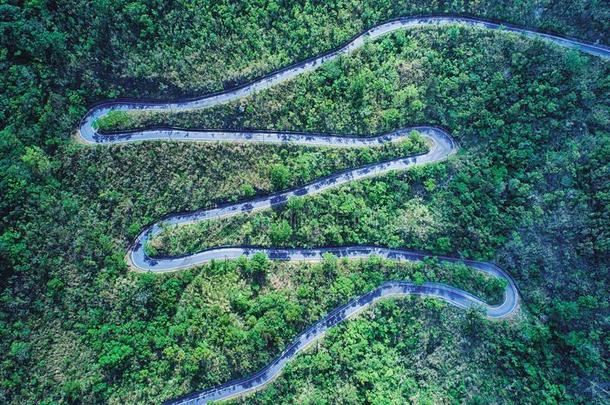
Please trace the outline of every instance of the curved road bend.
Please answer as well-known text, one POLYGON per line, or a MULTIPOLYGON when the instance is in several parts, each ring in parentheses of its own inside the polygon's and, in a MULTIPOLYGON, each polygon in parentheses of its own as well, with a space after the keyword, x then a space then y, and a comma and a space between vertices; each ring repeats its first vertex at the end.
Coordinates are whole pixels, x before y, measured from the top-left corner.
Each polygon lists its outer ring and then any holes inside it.
MULTIPOLYGON (((205 250, 201 252, 184 256, 157 258, 149 257, 145 252, 146 243, 159 234, 167 227, 225 218, 271 208, 284 204, 292 197, 301 197, 316 194, 349 182, 398 170, 403 170, 412 166, 441 161, 457 151, 457 147, 451 136, 441 129, 433 127, 414 127, 401 130, 376 138, 366 138, 294 135, 283 141, 302 144, 317 145, 336 145, 356 147, 364 147, 385 142, 397 141, 408 135, 411 130, 416 129, 430 144, 429 152, 423 154, 399 158, 337 173, 297 188, 247 201, 207 210, 202 210, 181 214, 175 214, 144 229, 138 236, 128 252, 128 259, 131 266, 139 270, 157 272, 166 272, 188 268, 215 260, 233 259, 243 255, 250 255, 263 250, 267 255, 276 257, 279 251, 274 249, 234 248, 221 248, 205 250)), ((282 259, 286 260, 309 260, 313 252, 324 252, 295 249, 290 251, 280 250, 289 254, 282 259)), ((282 138, 273 135, 270 142, 276 142, 282 138)), ((243 133, 234 134, 228 133, 242 139, 243 133)), ((264 142, 270 134, 264 134, 265 138, 259 142, 264 142)), ((260 134, 252 133, 254 137, 260 134)))
POLYGON ((119 143, 146 140, 209 140, 199 131, 177 130, 152 130, 138 131, 110 136, 101 135, 93 127, 94 121, 111 111, 146 110, 144 111, 164 110, 177 111, 190 109, 207 108, 239 99, 291 79, 301 74, 314 70, 322 64, 362 47, 367 40, 371 40, 400 29, 416 27, 458 24, 515 33, 529 37, 543 39, 560 46, 577 50, 606 59, 610 59, 610 48, 603 45, 589 43, 512 26, 508 26, 479 19, 460 17, 441 16, 424 18, 408 17, 397 19, 374 27, 354 37, 351 41, 332 51, 293 65, 234 89, 190 100, 163 103, 157 102, 107 102, 92 108, 81 121, 79 135, 85 143, 119 143))
MULTIPOLYGON (((478 19, 446 16, 447 17, 402 18, 371 28, 335 50, 299 63, 237 88, 191 100, 164 103, 142 102, 107 102, 92 108, 81 121, 79 132, 80 139, 86 143, 109 144, 153 140, 295 143, 305 145, 343 147, 363 147, 399 140, 415 128, 430 141, 431 147, 428 153, 393 160, 339 173, 299 188, 250 201, 213 209, 173 215, 163 220, 163 224, 174 225, 221 218, 273 207, 286 202, 290 197, 314 194, 348 182, 416 165, 443 160, 456 151, 457 147, 450 135, 441 129, 427 126, 408 128, 374 138, 340 137, 321 134, 301 134, 285 132, 241 132, 204 130, 160 129, 142 130, 110 135, 99 134, 93 125, 95 120, 114 110, 179 110, 207 108, 235 100, 270 87, 316 68, 322 64, 361 47, 365 42, 402 28, 436 25, 458 24, 517 33, 525 36, 543 39, 561 46, 574 49, 606 59, 610 59, 610 48, 603 46, 478 19)), ((492 307, 471 294, 451 286, 438 283, 425 283, 421 285, 399 281, 390 281, 334 310, 301 334, 271 363, 253 375, 170 401, 176 404, 203 404, 213 400, 228 399, 261 388, 278 376, 286 363, 330 328, 366 308, 381 298, 390 296, 419 295, 439 298, 459 308, 480 307, 491 318, 503 318, 513 313, 518 305, 518 291, 513 279, 501 269, 490 263, 432 255, 442 262, 452 263, 461 262, 474 269, 505 280, 506 286, 503 303, 492 307)), ((324 254, 330 253, 339 257, 360 258, 376 255, 393 260, 419 261, 428 256, 414 251, 367 246, 352 246, 339 248, 291 249, 233 247, 212 249, 181 257, 149 258, 144 251, 145 242, 163 230, 159 222, 143 230, 129 250, 128 257, 132 266, 145 271, 162 272, 183 269, 218 259, 229 259, 264 251, 271 260, 290 260, 313 261, 322 260, 324 254)))

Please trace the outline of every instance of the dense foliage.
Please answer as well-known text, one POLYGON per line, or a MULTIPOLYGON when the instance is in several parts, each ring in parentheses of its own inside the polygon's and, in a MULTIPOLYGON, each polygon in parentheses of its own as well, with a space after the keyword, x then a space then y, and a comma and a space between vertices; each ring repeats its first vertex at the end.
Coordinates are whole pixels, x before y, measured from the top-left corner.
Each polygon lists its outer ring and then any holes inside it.
POLYGON ((271 403, 278 397, 287 403, 416 403, 420 404, 457 403, 481 404, 496 403, 554 403, 564 396, 563 387, 556 382, 562 377, 547 370, 542 374, 536 364, 543 364, 554 358, 547 346, 548 330, 541 326, 524 323, 488 323, 477 312, 457 313, 457 309, 443 306, 434 301, 418 301, 414 299, 384 301, 359 319, 339 326, 328 333, 324 341, 287 366, 285 373, 268 389, 247 400, 248 403, 271 403))
MULTIPOLYGON (((305 182, 339 169, 395 155, 398 150, 343 151, 249 145, 193 145, 162 143, 92 148, 73 143, 70 134, 93 101, 120 96, 170 97, 223 89, 337 45, 364 28, 397 15, 437 12, 457 12, 508 21, 608 43, 608 3, 591 1, 453 2, 436 1, 214 2, 99 1, 88 2, 12 1, 0 3, 0 288, 0 403, 155 402, 253 372, 276 354, 301 329, 353 295, 375 287, 385 277, 446 280, 493 299, 499 287, 460 268, 398 266, 377 261, 338 263, 330 260, 318 266, 269 263, 263 258, 212 265, 164 276, 133 273, 126 269, 123 252, 142 226, 170 212, 206 207, 305 182)), ((423 122, 445 125, 461 142, 464 151, 449 163, 356 184, 335 194, 297 202, 304 205, 296 220, 294 207, 260 215, 260 226, 249 220, 254 239, 265 243, 312 244, 359 240, 416 247, 497 261, 517 278, 523 297, 523 312, 512 322, 487 322, 477 312, 465 313, 428 300, 391 301, 337 329, 310 354, 300 357, 270 389, 257 395, 256 401, 312 402, 369 401, 384 398, 417 402, 608 402, 608 299, 610 243, 610 148, 609 65, 597 59, 514 36, 452 27, 396 33, 312 74, 233 105, 196 113, 146 119, 197 126, 267 128, 371 134, 423 122), (299 231, 308 228, 334 231, 329 234, 299 231), (319 216, 317 225, 305 213, 319 216)), ((227 227, 227 242, 243 237, 227 227)))
MULTIPOLYGON (((398 33, 303 78, 238 103, 213 110, 168 116, 148 115, 144 119, 175 124, 249 126, 254 123, 337 132, 375 133, 422 120, 450 128, 466 149, 446 167, 438 165, 350 185, 318 197, 294 201, 278 211, 169 230, 152 245, 166 253, 183 253, 216 244, 311 246, 369 243, 423 249, 439 253, 460 252, 466 256, 498 260, 517 278, 530 310, 557 332, 556 351, 569 354, 562 364, 604 374, 608 348, 604 340, 608 307, 607 293, 609 245, 608 232, 609 147, 608 126, 608 66, 568 51, 548 49, 547 45, 468 30, 458 30, 460 41, 449 47, 457 32, 428 30, 414 34, 398 33), (402 95, 405 90, 414 95, 406 104, 402 95), (351 90, 362 82, 360 98, 351 90), (397 117, 390 125, 385 118, 389 115, 397 117), (324 114, 309 115, 311 109, 324 114), (345 113, 358 110, 362 115, 345 113)), ((597 378, 587 377, 590 390, 596 392, 597 378)))

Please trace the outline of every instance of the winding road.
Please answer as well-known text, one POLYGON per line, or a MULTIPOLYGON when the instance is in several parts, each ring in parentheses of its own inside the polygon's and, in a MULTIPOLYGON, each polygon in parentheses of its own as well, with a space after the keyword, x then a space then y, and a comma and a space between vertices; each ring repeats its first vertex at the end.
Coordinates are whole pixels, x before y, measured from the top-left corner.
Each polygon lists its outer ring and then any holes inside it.
POLYGON ((243 255, 250 256, 257 252, 264 252, 271 260, 304 261, 320 261, 326 253, 341 257, 356 259, 375 255, 392 260, 420 261, 426 257, 434 257, 445 263, 463 263, 473 269, 504 280, 506 284, 503 302, 497 306, 491 306, 470 293, 444 284, 430 282, 419 285, 402 281, 390 281, 334 310, 302 333, 271 363, 255 374, 173 400, 173 404, 198 404, 235 397, 263 387, 279 375, 285 364, 333 326, 360 312, 382 298, 393 296, 417 295, 439 298, 459 308, 482 308, 489 318, 504 318, 514 313, 518 307, 519 295, 513 279, 505 272, 491 263, 423 254, 415 251, 369 246, 352 246, 332 248, 296 249, 243 247, 215 248, 184 256, 156 258, 147 256, 144 249, 146 242, 163 231, 163 226, 172 226, 224 218, 274 207, 283 204, 291 197, 313 195, 349 182, 395 170, 403 170, 412 166, 442 161, 457 151, 457 145, 448 132, 436 127, 426 126, 407 128, 380 136, 367 138, 284 132, 253 131, 247 132, 215 130, 190 130, 171 128, 154 128, 114 134, 101 134, 94 128, 94 122, 111 111, 160 110, 175 111, 210 107, 235 100, 265 89, 317 68, 323 63, 361 47, 367 41, 403 28, 437 25, 458 24, 516 33, 549 41, 557 45, 578 50, 605 59, 610 59, 610 48, 508 25, 470 18, 439 16, 401 18, 376 26, 356 36, 339 48, 280 70, 260 79, 234 89, 194 99, 171 102, 110 101, 95 106, 86 114, 80 124, 78 135, 82 142, 93 144, 113 144, 138 141, 165 140, 186 141, 286 143, 315 146, 348 147, 368 147, 402 139, 415 129, 429 141, 430 148, 427 153, 400 158, 334 174, 304 186, 248 201, 212 209, 172 215, 144 229, 130 248, 127 256, 130 266, 142 271, 163 272, 180 270, 216 260, 233 259, 243 255))

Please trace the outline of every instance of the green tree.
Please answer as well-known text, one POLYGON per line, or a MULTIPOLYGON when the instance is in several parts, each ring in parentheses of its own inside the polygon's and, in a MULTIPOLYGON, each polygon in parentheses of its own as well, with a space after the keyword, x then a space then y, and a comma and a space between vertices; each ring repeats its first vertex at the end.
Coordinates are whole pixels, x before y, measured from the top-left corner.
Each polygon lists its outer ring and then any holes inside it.
POLYGON ((282 246, 286 244, 290 239, 292 235, 292 228, 287 220, 281 220, 281 221, 273 223, 270 228, 269 235, 272 244, 276 246, 282 246))
POLYGON ((293 176, 288 167, 280 163, 271 165, 270 170, 270 179, 273 186, 275 190, 280 190, 285 188, 289 185, 291 181, 293 176))

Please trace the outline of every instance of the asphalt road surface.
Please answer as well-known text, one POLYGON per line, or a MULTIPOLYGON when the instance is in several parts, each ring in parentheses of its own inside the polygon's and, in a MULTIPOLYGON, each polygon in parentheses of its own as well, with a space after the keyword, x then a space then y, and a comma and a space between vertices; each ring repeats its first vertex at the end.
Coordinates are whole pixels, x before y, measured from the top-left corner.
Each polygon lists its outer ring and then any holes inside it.
POLYGON ((381 298, 414 295, 439 298, 459 308, 480 308, 491 318, 499 319, 512 315, 518 307, 519 295, 516 285, 510 276, 492 263, 430 255, 414 251, 373 246, 351 246, 310 249, 295 249, 240 247, 226 247, 210 249, 194 254, 177 257, 148 257, 143 249, 146 242, 163 231, 161 225, 179 225, 223 218, 270 208, 283 204, 289 199, 318 193, 352 181, 410 167, 444 160, 457 151, 457 146, 452 137, 444 129, 428 126, 406 128, 380 136, 367 138, 321 134, 258 131, 248 132, 213 130, 194 130, 171 128, 157 128, 129 131, 123 133, 101 134, 94 128, 94 121, 112 111, 176 111, 211 107, 245 97, 315 69, 322 64, 361 47, 367 41, 400 29, 425 26, 457 24, 515 33, 520 35, 546 40, 563 47, 574 49, 605 59, 610 59, 610 48, 603 45, 589 43, 508 25, 470 18, 441 16, 435 17, 405 17, 381 24, 358 35, 339 48, 272 73, 262 78, 230 90, 193 99, 165 102, 131 101, 111 101, 99 104, 91 109, 81 121, 78 134, 82 142, 107 145, 128 142, 162 140, 185 141, 287 143, 315 146, 350 147, 367 147, 400 140, 413 130, 420 132, 430 143, 428 153, 400 158, 334 174, 304 186, 249 201, 196 212, 173 214, 143 230, 129 250, 128 259, 132 267, 142 271, 160 272, 175 271, 217 260, 232 259, 245 255, 250 256, 257 252, 264 252, 271 260, 300 261, 320 261, 327 252, 340 257, 359 259, 375 255, 392 260, 420 261, 427 257, 436 257, 439 261, 449 263, 463 263, 471 268, 505 280, 506 284, 503 303, 496 306, 489 305, 473 295, 457 288, 439 283, 426 283, 419 285, 402 281, 390 281, 334 310, 302 333, 272 362, 255 374, 170 401, 176 404, 199 404, 236 397, 263 387, 279 375, 284 365, 330 328, 365 309, 381 298))

